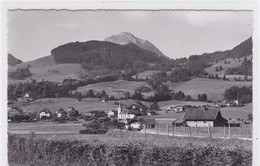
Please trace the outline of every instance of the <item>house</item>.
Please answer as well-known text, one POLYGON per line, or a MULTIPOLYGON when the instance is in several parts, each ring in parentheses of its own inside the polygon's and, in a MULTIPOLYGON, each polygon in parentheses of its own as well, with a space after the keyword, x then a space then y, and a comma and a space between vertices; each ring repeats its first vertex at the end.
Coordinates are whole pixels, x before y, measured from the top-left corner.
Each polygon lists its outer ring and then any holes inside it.
POLYGON ((43 110, 39 112, 39 115, 40 119, 46 119, 51 118, 51 114, 52 114, 50 110, 46 108, 43 109, 43 110))
POLYGON ((212 127, 217 126, 227 126, 228 122, 227 119, 223 118, 222 116, 219 108, 215 108, 211 107, 207 108, 203 107, 198 107, 200 108, 188 108, 185 113, 183 117, 183 119, 188 126, 193 127, 206 127, 208 126, 212 127))
POLYGON ((55 112, 55 114, 57 118, 68 117, 68 113, 61 108, 60 110, 59 108, 59 110, 55 112))
POLYGON ((107 99, 106 101, 106 98, 101 98, 99 101, 102 103, 106 103, 107 99))
POLYGON ((154 111, 147 111, 147 115, 149 116, 156 115, 158 114, 154 111))
POLYGON ((118 114, 118 111, 114 110, 110 110, 107 115, 109 118, 117 118, 118 114))
POLYGON ((141 130, 142 128, 142 121, 141 123, 140 119, 139 119, 133 118, 135 119, 129 119, 125 121, 127 121, 125 127, 128 131, 128 129, 135 130, 141 130))
POLYGON ((162 109, 165 111, 172 111, 173 109, 173 107, 172 106, 168 106, 162 109))
POLYGON ((118 118, 117 116, 118 120, 121 120, 132 119, 136 117, 133 113, 132 115, 128 110, 123 110, 123 108, 119 102, 118 111, 118 118))
POLYGON ((185 124, 185 123, 182 117, 178 118, 174 121, 172 123, 173 126, 176 127, 184 126, 185 124))
POLYGON ((143 111, 148 109, 143 105, 137 104, 131 104, 129 107, 129 109, 134 110, 136 110, 143 111))
POLYGON ((88 111, 84 113, 85 116, 98 117, 106 117, 107 115, 104 111, 98 110, 90 110, 92 111, 88 111))
POLYGON ((103 127, 103 124, 99 121, 95 119, 92 120, 87 122, 82 125, 89 129, 91 128, 92 129, 98 129, 103 127))
POLYGON ((145 128, 150 129, 155 128, 155 127, 157 124, 155 120, 156 119, 150 118, 145 118, 141 120, 143 121, 142 122, 145 128))
POLYGON ((178 105, 174 107, 173 110, 175 112, 179 112, 177 113, 182 112, 184 111, 184 110, 182 105, 178 105))

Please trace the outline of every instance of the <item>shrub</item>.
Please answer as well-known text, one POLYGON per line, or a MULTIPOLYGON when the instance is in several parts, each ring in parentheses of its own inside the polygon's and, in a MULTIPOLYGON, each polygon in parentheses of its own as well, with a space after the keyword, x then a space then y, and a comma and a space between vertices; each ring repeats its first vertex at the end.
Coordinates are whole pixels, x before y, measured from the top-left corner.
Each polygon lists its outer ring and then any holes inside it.
POLYGON ((191 139, 175 138, 170 139, 164 136, 142 136, 146 139, 140 140, 138 134, 134 134, 122 132, 111 132, 107 133, 114 136, 115 139, 103 141, 101 139, 93 138, 82 141, 41 139, 33 136, 29 137, 14 135, 9 135, 8 140, 8 156, 9 162, 14 162, 26 165, 118 165, 122 166, 131 165, 149 165, 153 166, 162 165, 243 165, 252 165, 252 149, 247 145, 231 140, 224 144, 223 141, 214 142, 214 140, 208 141, 197 139, 191 139), (125 141, 126 138, 132 138, 125 141))

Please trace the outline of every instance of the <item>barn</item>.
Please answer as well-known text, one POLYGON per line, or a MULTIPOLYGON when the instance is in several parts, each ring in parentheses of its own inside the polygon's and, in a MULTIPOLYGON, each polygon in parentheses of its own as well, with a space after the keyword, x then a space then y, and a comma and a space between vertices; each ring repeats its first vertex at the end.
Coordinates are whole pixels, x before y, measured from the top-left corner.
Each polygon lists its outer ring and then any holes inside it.
POLYGON ((204 127, 211 126, 209 127, 220 126, 227 126, 228 122, 228 120, 223 117, 222 116, 222 115, 219 108, 215 108, 211 107, 207 108, 203 107, 198 107, 200 108, 188 108, 185 113, 183 119, 188 126, 193 127, 204 127))

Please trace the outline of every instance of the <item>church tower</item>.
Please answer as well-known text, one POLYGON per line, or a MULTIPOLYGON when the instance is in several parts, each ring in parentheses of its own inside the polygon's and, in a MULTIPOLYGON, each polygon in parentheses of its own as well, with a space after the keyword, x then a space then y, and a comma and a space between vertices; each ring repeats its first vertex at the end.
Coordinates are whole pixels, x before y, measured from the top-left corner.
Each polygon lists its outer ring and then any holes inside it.
POLYGON ((119 101, 118 112, 118 118, 119 116, 120 115, 122 111, 122 107, 120 102, 119 101))

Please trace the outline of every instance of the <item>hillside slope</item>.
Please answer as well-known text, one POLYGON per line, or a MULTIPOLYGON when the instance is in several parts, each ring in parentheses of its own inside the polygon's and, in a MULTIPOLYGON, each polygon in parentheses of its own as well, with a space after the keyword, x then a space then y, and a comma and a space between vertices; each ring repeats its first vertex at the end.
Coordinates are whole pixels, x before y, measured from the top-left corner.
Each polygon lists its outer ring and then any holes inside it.
POLYGON ((139 38, 136 37, 132 34, 128 32, 121 32, 121 33, 117 35, 113 35, 108 37, 103 40, 106 41, 107 41, 122 45, 123 45, 127 44, 132 43, 144 49, 152 52, 160 56, 162 56, 166 57, 159 49, 150 42, 146 40, 139 38))
POLYGON ((8 65, 11 66, 13 66, 21 63, 23 62, 19 59, 15 58, 12 54, 8 53, 8 65))
POLYGON ((43 79, 47 81, 60 82, 61 82, 66 78, 72 78, 79 79, 81 74, 81 73, 85 73, 85 70, 78 64, 67 63, 65 64, 55 64, 53 56, 47 56, 45 57, 30 61, 21 63, 17 65, 11 67, 10 65, 8 68, 8 72, 11 72, 16 71, 17 68, 25 68, 29 67, 30 72, 33 75, 25 80, 16 80, 9 78, 7 83, 11 84, 19 82, 26 82, 26 80, 34 79, 38 81, 40 81, 43 79))
MULTIPOLYGON (((225 73, 227 69, 240 67, 244 59, 244 57, 243 57, 241 58, 227 58, 220 61, 219 61, 213 65, 205 69, 206 72, 210 74, 217 74, 222 77, 224 73, 225 73), (222 66, 223 70, 217 71, 216 72, 216 67, 219 67, 222 66), (230 63, 225 63, 225 62, 229 62, 230 63)), ((253 55, 247 55, 249 56, 244 56, 248 58, 247 59, 251 60, 252 56, 253 55)))
MULTIPOLYGON (((87 91, 91 89, 96 93, 98 92, 101 93, 103 89, 105 90, 108 95, 109 96, 113 96, 118 99, 122 98, 120 97, 125 97, 125 93, 128 92, 132 95, 136 89, 142 86, 149 87, 151 87, 145 82, 129 81, 121 80, 117 80, 119 81, 103 82, 102 82, 85 86, 81 87, 80 87, 76 90, 79 91, 83 93, 83 94, 87 93, 87 91)), ((145 92, 147 93, 142 93, 144 97, 147 97, 154 94, 153 92, 145 92)))
POLYGON ((180 90, 184 92, 186 96, 187 95, 191 95, 193 99, 194 98, 196 99, 198 98, 198 94, 201 94, 206 93, 207 95, 208 100, 212 100, 215 101, 219 100, 223 100, 223 95, 226 89, 227 89, 233 86, 237 86, 239 87, 246 86, 250 86, 252 85, 252 81, 228 81, 212 79, 202 78, 195 78, 187 82, 176 84, 177 83, 171 84, 169 84, 169 89, 174 90, 175 92, 180 90))

